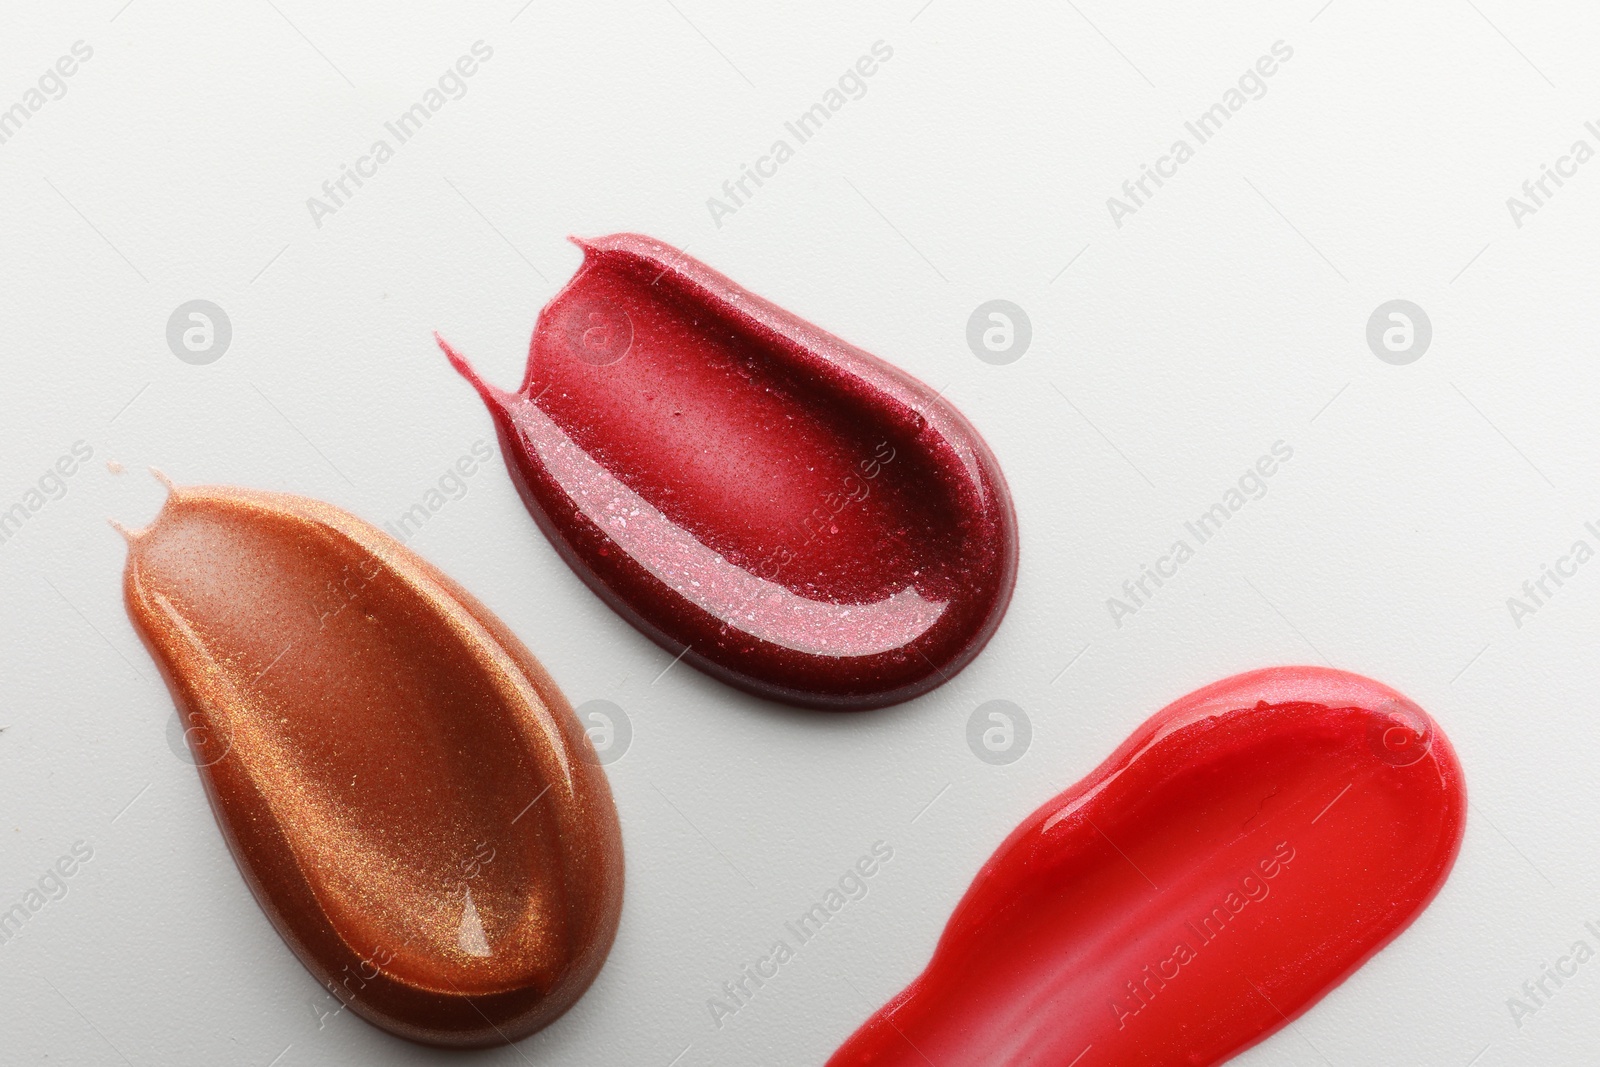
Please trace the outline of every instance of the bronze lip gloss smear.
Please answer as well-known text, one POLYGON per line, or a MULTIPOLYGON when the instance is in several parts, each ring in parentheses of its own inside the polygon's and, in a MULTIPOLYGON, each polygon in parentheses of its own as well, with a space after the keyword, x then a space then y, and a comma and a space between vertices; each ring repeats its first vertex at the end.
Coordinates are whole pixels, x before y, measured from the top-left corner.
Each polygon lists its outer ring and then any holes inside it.
POLYGON ((579 998, 598 972, 614 938, 623 896, 623 859, 618 821, 607 781, 567 700, 522 643, 480 603, 398 542, 336 507, 305 498, 224 487, 175 487, 152 526, 130 534, 124 593, 129 615, 170 685, 219 826, 249 887, 283 939, 318 980, 356 1014, 397 1036, 444 1047, 477 1047, 514 1041, 552 1022, 579 998))

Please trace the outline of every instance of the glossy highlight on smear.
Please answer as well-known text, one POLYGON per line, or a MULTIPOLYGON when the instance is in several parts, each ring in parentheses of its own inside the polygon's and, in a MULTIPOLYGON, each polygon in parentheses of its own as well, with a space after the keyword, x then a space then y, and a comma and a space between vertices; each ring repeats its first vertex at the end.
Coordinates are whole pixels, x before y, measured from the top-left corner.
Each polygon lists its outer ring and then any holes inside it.
POLYGON ((613 608, 670 652, 727 682, 763 696, 802 705, 846 709, 875 707, 908 699, 941 684, 974 658, 999 625, 1015 582, 1017 545, 1014 512, 998 463, 970 423, 925 384, 745 290, 679 251, 647 237, 625 234, 578 242, 586 255, 580 271, 538 316, 523 386, 513 394, 487 384, 441 339, 440 346, 482 396, 496 424, 514 481, 533 516, 569 566, 613 608))
POLYGON ((1238 675, 1192 693, 1154 715, 1095 771, 1030 815, 988 860, 956 908, 926 969, 844 1043, 827 1067, 926 1067, 927 1063, 995 1067, 1205 1067, 1223 1062, 1297 1018, 1404 930, 1436 895, 1452 867, 1464 829, 1466 802, 1461 767, 1439 726, 1406 697, 1370 679, 1326 668, 1286 666, 1238 675))
POLYGON ((336 507, 306 498, 226 487, 170 487, 170 496, 150 527, 130 533, 124 588, 129 614, 173 692, 208 799, 244 879, 288 946, 344 1008, 401 1037, 445 1047, 477 1047, 514 1041, 552 1022, 579 998, 602 966, 616 932, 624 887, 620 829, 607 780, 567 700, 522 643, 479 602, 397 541, 336 507))

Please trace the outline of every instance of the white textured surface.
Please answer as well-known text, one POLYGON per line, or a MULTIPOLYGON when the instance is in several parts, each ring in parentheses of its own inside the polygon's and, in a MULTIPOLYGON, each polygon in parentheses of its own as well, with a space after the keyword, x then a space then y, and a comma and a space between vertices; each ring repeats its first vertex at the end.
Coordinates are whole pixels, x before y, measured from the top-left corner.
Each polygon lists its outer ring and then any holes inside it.
POLYGON ((340 1015, 267 926, 223 849, 193 770, 168 749, 171 703, 120 607, 121 543, 103 519, 146 522, 162 496, 147 463, 185 482, 213 481, 317 495, 378 523, 397 521, 491 428, 481 403, 432 345, 438 328, 497 383, 515 385, 536 312, 579 260, 564 235, 640 230, 684 248, 756 291, 945 389, 1000 455, 1019 509, 1024 556, 1014 606, 990 649, 952 683, 906 706, 852 717, 797 712, 747 698, 672 661, 589 595, 539 535, 495 459, 410 541, 507 620, 577 702, 610 699, 632 719, 632 747, 611 767, 631 866, 620 939, 595 987, 561 1023, 484 1063, 818 1065, 851 1028, 920 969, 954 901, 1002 835, 1168 700, 1241 668, 1322 659, 1395 685, 1433 713, 1459 747, 1473 814, 1455 876, 1415 927, 1295 1026, 1239 1060, 1248 1064, 1585 1064, 1600 1042, 1600 964, 1589 963, 1518 1029, 1505 1002, 1600 917, 1600 724, 1595 711, 1600 565, 1586 565, 1518 628, 1505 601, 1597 524, 1600 163, 1585 164, 1518 228, 1505 202, 1600 120, 1600 14, 1584 4, 1261 2, 1227 6, 922 2, 803 4, 782 12, 709 0, 411 5, 96 0, 85 4, 9 3, 0 17, 0 110, 81 39, 94 54, 0 149, 0 510, 81 439, 94 455, 0 550, 0 909, 81 839, 94 855, 0 952, 0 1059, 7 1064, 414 1064, 453 1061, 340 1015), (894 849, 869 886, 720 1029, 705 1005, 880 838, 894 849), (1114 626, 1105 604, 1280 439, 1294 457, 1134 615, 1114 626), (1280 39, 1294 56, 1119 229, 1105 204, 1280 39), (720 228, 705 204, 880 39, 894 56, 720 228), (305 205, 480 39, 494 56, 320 228, 305 205), (1433 347, 1409 367, 1380 363, 1364 342, 1368 314, 1396 296, 1428 310, 1433 347), (968 314, 996 296, 1028 310, 1033 346, 1018 363, 991 367, 966 348, 968 314), (227 309, 234 341, 217 363, 192 367, 167 351, 167 316, 195 297, 227 309), (1008 767, 981 763, 965 742, 974 707, 1013 700, 1032 717, 1032 749, 1008 767))

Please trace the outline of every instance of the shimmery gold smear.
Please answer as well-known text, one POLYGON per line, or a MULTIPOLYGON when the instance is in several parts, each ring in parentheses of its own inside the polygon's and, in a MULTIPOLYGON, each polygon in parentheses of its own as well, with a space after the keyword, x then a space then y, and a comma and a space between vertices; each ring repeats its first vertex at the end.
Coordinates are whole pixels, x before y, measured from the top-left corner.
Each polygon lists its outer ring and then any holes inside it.
POLYGON ((613 941, 622 902, 623 862, 619 824, 607 781, 568 702, 532 655, 484 606, 398 542, 336 507, 304 498, 221 487, 175 488, 152 526, 128 535, 125 593, 129 614, 170 684, 220 828, 259 904, 307 968, 351 1010, 390 1033, 436 1046, 477 1047, 518 1039, 550 1023, 578 999, 599 971, 613 941))

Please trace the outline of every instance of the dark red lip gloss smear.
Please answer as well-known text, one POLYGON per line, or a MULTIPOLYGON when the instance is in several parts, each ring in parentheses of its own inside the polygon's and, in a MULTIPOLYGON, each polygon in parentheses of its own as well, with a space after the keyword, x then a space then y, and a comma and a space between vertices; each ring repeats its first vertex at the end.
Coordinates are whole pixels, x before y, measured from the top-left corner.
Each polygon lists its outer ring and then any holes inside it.
POLYGON ((968 664, 997 628, 1015 582, 1017 543, 1014 510, 997 462, 972 426, 925 384, 753 294, 679 251, 644 236, 622 234, 584 242, 581 270, 539 315, 522 388, 510 394, 484 382, 441 340, 453 364, 476 387, 492 413, 515 481, 534 519, 572 568, 613 608, 665 648, 720 679, 761 696, 809 706, 857 710, 903 701, 933 688, 968 664))
POLYGON ((1375 681, 1329 669, 1296 667, 1257 671, 1226 679, 1180 699, 1148 720, 1101 767, 1027 818, 985 864, 950 920, 926 970, 855 1033, 829 1061, 829 1067, 1125 1067, 1203 1067, 1223 1062, 1296 1018, 1398 935, 1435 896, 1455 861, 1467 808, 1461 769, 1443 732, 1417 705, 1375 681))

